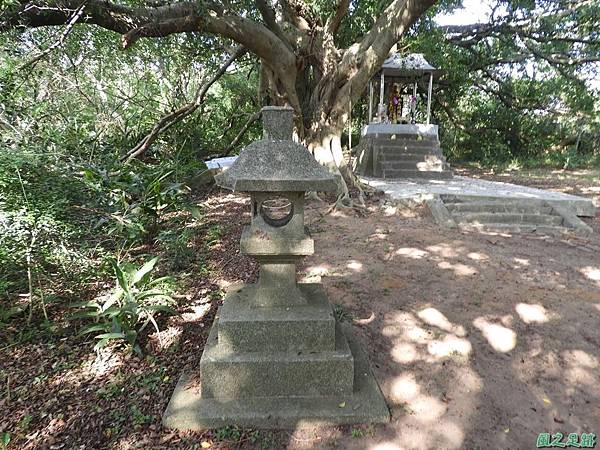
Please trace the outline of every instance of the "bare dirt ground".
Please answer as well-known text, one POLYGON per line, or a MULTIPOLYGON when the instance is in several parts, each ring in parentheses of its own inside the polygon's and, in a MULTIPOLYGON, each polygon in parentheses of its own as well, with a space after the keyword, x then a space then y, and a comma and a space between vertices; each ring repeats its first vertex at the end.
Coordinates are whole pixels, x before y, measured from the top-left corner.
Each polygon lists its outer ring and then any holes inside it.
MULTIPOLYGON (((308 274, 320 274, 333 303, 339 304, 356 325, 355 329, 370 357, 374 371, 392 411, 392 424, 329 436, 321 435, 322 443, 310 442, 306 447, 368 448, 372 449, 439 448, 535 448, 537 435, 542 432, 597 432, 600 427, 600 239, 567 235, 559 237, 530 235, 506 236, 441 230, 426 217, 394 211, 393 206, 383 206, 364 218, 333 214, 312 227, 318 247, 306 268, 308 274)), ((302 448, 301 442, 292 446, 302 448)))
MULTIPOLYGON (((221 289, 230 283, 256 279, 256 264, 237 253, 241 225, 249 219, 246 198, 215 191, 200 201, 207 207, 207 224, 198 230, 196 247, 211 275, 195 272, 181 299, 182 316, 164 322, 160 346, 155 335, 147 337, 145 359, 123 355, 122 350, 96 357, 89 342, 73 341, 67 330, 49 343, 35 342, 3 349, 2 369, 10 375, 8 394, 0 399, 0 431, 11 431, 13 439, 8 448, 288 448, 292 449, 325 448, 385 450, 404 449, 535 449, 538 433, 600 433, 600 217, 588 221, 597 232, 590 236, 567 234, 558 236, 481 234, 440 229, 421 207, 407 210, 374 196, 363 214, 350 210, 324 215, 330 204, 310 202, 307 213, 317 252, 301 266, 302 278, 314 280, 320 277, 340 318, 352 322, 392 411, 392 423, 375 426, 335 427, 322 430, 277 432, 229 429, 194 433, 175 433, 160 427, 160 417, 181 371, 196 369, 207 333, 221 299, 221 289), (223 227, 221 237, 206 243, 215 226, 223 227)), ((544 177, 554 190, 563 188, 559 177, 544 177)), ((597 180, 585 181, 579 188, 600 186, 597 180)))

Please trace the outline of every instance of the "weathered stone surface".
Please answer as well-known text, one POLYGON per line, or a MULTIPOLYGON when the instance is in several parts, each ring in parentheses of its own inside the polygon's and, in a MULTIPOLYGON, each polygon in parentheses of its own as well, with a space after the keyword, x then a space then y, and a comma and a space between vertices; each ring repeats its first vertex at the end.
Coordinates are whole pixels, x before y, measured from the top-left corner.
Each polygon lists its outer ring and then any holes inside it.
POLYGON ((297 397, 283 398, 271 397, 239 399, 214 399, 201 397, 199 384, 185 375, 181 377, 163 417, 163 426, 184 430, 201 430, 232 425, 245 427, 298 429, 325 426, 365 423, 382 423, 389 422, 390 416, 385 400, 369 367, 367 358, 354 337, 350 326, 342 326, 343 331, 348 340, 355 364, 354 379, 354 389, 351 395, 332 397, 297 397))
MULTIPOLYGON (((334 176, 314 159, 307 148, 290 140, 274 140, 267 138, 253 143, 242 150, 237 160, 228 170, 215 176, 215 180, 218 185, 236 191, 255 192, 310 191, 335 191, 337 187, 334 176)), ((276 136, 281 138, 288 135, 290 127, 293 127, 293 117, 286 112, 278 115, 282 110, 275 110, 270 106, 263 109, 263 121, 267 136, 276 136)))
POLYGON ((435 221, 440 225, 444 227, 449 229, 453 229, 457 228, 457 224, 452 216, 444 204, 438 196, 434 197, 434 198, 426 200, 426 204, 435 221))
POLYGON ((253 301, 256 289, 255 285, 240 285, 230 289, 219 312, 218 345, 236 352, 249 352, 262 351, 266 352, 299 351, 333 351, 335 347, 335 321, 332 310, 322 286, 316 283, 298 285, 300 292, 307 301, 306 306, 288 307, 257 308, 253 301))
MULTIPOLYGON (((451 217, 461 229, 471 229, 485 231, 494 231, 510 233, 530 232, 543 233, 561 233, 571 230, 589 232, 588 226, 578 218, 573 211, 567 208, 561 203, 553 203, 538 199, 528 199, 474 196, 450 194, 441 196, 443 204, 437 206, 442 207, 448 211, 451 217)), ((439 214, 435 214, 432 205, 433 200, 428 199, 427 203, 438 223, 443 224, 446 220, 439 214)))
POLYGON ((290 141, 281 141, 261 140, 251 144, 242 150, 238 159, 228 170, 215 176, 215 181, 221 186, 236 191, 252 192, 263 191, 273 192, 290 191, 334 191, 336 187, 335 178, 323 166, 319 165, 307 149, 300 144, 290 141))
POLYGON ((550 202, 555 211, 562 216, 565 224, 569 227, 577 231, 584 233, 592 233, 593 229, 580 219, 571 208, 558 202, 550 202))
POLYGON ((596 209, 591 199, 568 194, 512 184, 458 176, 454 176, 452 180, 447 180, 440 182, 433 180, 385 180, 362 177, 361 181, 388 194, 394 200, 401 200, 412 199, 419 202, 436 195, 440 195, 444 202, 468 201, 486 202, 490 201, 523 200, 530 202, 548 202, 553 204, 557 203, 571 210, 578 216, 587 216, 594 217, 596 209))
POLYGON ((240 244, 242 253, 253 256, 270 255, 291 255, 306 256, 314 254, 314 240, 307 235, 299 239, 293 239, 282 237, 281 234, 276 232, 268 233, 257 227, 245 227, 242 233, 240 244))
POLYGON ((310 397, 351 395, 353 390, 354 361, 346 340, 341 330, 336 330, 335 351, 311 352, 296 351, 292 352, 234 352, 218 343, 218 332, 219 322, 217 318, 212 328, 201 359, 202 396, 208 398, 229 399, 243 399, 255 397, 310 397))
POLYGON ((266 106, 261 109, 263 126, 263 139, 276 140, 292 140, 293 130, 293 125, 294 109, 288 106, 266 106))
POLYGON ((307 299, 300 290, 296 278, 296 267, 294 258, 279 259, 272 256, 266 257, 256 257, 260 265, 260 273, 259 280, 254 291, 254 295, 251 301, 255 307, 269 308, 274 307, 289 307, 304 306, 308 304, 307 299))

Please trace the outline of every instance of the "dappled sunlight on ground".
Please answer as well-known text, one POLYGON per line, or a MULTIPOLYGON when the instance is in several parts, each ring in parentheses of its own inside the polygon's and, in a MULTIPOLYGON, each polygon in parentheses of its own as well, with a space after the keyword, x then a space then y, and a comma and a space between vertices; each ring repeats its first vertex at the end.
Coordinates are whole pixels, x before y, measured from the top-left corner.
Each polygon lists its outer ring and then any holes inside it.
POLYGON ((519 316, 523 322, 528 323, 544 323, 550 321, 549 316, 547 311, 542 305, 538 304, 532 304, 520 303, 516 305, 515 309, 519 316))
POLYGON ((149 341, 148 345, 152 347, 154 351, 158 353, 168 351, 176 347, 180 343, 180 339, 183 333, 183 327, 179 325, 170 325, 165 328, 149 336, 149 341))
POLYGON ((597 237, 580 238, 465 232, 439 229, 426 218, 371 213, 365 218, 352 216, 327 216, 321 223, 316 243, 319 251, 306 262, 307 270, 325 264, 329 271, 321 276, 333 304, 339 304, 356 325, 355 330, 368 353, 372 366, 392 412, 392 422, 358 438, 338 433, 329 440, 324 432, 311 448, 388 449, 534 448, 538 432, 600 430, 600 413, 586 406, 586 399, 600 399, 600 385, 591 383, 600 367, 600 331, 597 326, 600 292, 594 271, 598 269, 596 252, 581 251, 579 247, 600 248, 597 237), (332 241, 325 237, 338 234, 332 241))
POLYGON ((599 380, 599 371, 600 369, 599 358, 581 350, 565 350, 561 355, 563 361, 566 366, 565 377, 572 387, 580 387, 583 385, 587 385, 591 387, 598 384, 599 380))
POLYGON ((480 317, 473 321, 473 325, 480 330, 490 345, 498 352, 508 352, 516 347, 517 339, 516 332, 502 325, 488 321, 484 318, 480 317))
POLYGON ((477 274, 478 270, 471 266, 465 264, 459 263, 454 264, 447 261, 441 261, 437 266, 441 269, 448 270, 452 270, 458 276, 469 276, 477 274))
POLYGON ((396 250, 395 254, 405 257, 415 259, 420 259, 430 254, 426 251, 415 248, 398 248, 400 249, 396 250))
POLYGON ((438 310, 434 308, 429 307, 422 310, 418 312, 417 316, 424 322, 431 326, 435 326, 447 332, 456 334, 458 336, 465 336, 465 331, 463 326, 459 325, 457 326, 453 324, 438 310))
POLYGON ((580 270, 583 275, 590 280, 595 281, 600 287, 600 267, 594 267, 588 266, 586 267, 585 267, 580 270))
POLYGON ((521 267, 525 267, 530 265, 530 263, 528 259, 520 258, 513 258, 512 260, 518 265, 514 266, 516 268, 521 267))
POLYGON ((483 253, 477 252, 472 252, 467 254, 467 257, 475 261, 485 261, 489 259, 489 256, 483 253))
POLYGON ((362 271, 363 266, 360 262, 352 260, 353 261, 348 262, 347 267, 348 268, 354 271, 358 271, 356 272, 362 271))

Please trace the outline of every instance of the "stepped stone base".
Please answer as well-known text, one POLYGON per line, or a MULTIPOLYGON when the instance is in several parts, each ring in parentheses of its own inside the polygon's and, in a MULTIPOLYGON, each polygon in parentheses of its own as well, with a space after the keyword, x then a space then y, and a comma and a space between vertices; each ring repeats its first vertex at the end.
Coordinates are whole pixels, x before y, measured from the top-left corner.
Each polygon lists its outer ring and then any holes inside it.
POLYGON ((453 175, 451 169, 442 153, 437 135, 405 134, 395 134, 384 133, 363 135, 359 144, 355 170, 358 174, 386 179, 421 179, 444 180, 451 179, 453 175))
POLYGON ((335 350, 331 351, 305 352, 234 352, 218 344, 217 333, 219 322, 215 320, 201 359, 200 368, 203 381, 202 396, 206 398, 233 399, 244 402, 248 398, 268 395, 276 397, 283 396, 299 397, 303 396, 314 397, 329 395, 348 395, 352 393, 353 373, 353 357, 343 333, 338 329, 336 333, 335 350))
MULTIPOLYGON (((209 398, 203 395, 203 389, 199 380, 188 375, 182 376, 168 405, 163 418, 163 426, 184 430, 200 430, 230 425, 261 428, 302 428, 363 423, 384 423, 390 420, 389 411, 378 385, 369 367, 368 360, 353 335, 350 326, 338 326, 339 333, 343 342, 347 337, 348 347, 354 362, 353 389, 351 393, 339 395, 327 396, 252 397, 224 399, 209 398)), ((216 338, 217 320, 211 332, 212 340, 216 338)), ((317 384, 321 381, 311 374, 305 373, 317 384)))
POLYGON ((591 232, 591 228, 579 219, 574 212, 558 204, 536 199, 517 199, 460 195, 441 195, 426 202, 436 222, 447 228, 454 228, 458 227, 464 230, 470 230, 506 233, 561 233, 566 231, 591 232))

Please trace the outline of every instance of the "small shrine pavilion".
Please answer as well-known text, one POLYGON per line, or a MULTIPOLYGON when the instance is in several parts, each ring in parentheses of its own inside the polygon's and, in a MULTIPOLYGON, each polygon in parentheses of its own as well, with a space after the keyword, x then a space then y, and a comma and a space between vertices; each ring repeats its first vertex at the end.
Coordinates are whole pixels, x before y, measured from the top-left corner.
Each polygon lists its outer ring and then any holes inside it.
POLYGON ((402 55, 396 53, 387 58, 380 69, 370 81, 369 86, 368 115, 367 122, 362 129, 356 169, 359 174, 381 178, 422 178, 445 179, 452 177, 452 173, 441 151, 437 125, 431 123, 432 94, 434 78, 440 71, 427 62, 423 54, 414 54, 402 55), (426 98, 426 105, 421 104, 418 94, 426 89, 427 93, 426 98), (377 88, 378 92, 377 100, 375 94, 377 88))
POLYGON ((424 123, 429 125, 431 121, 431 103, 434 75, 439 71, 427 62, 423 54, 413 54, 405 55, 395 54, 386 59, 378 73, 371 80, 369 86, 369 114, 367 124, 376 123, 392 123, 390 108, 390 101, 395 89, 399 98, 399 113, 397 118, 394 122, 401 124, 409 124, 424 123), (418 102, 417 93, 425 86, 427 86, 427 105, 425 117, 420 117, 418 109, 418 102), (374 104, 375 89, 379 90, 378 103, 374 104))

